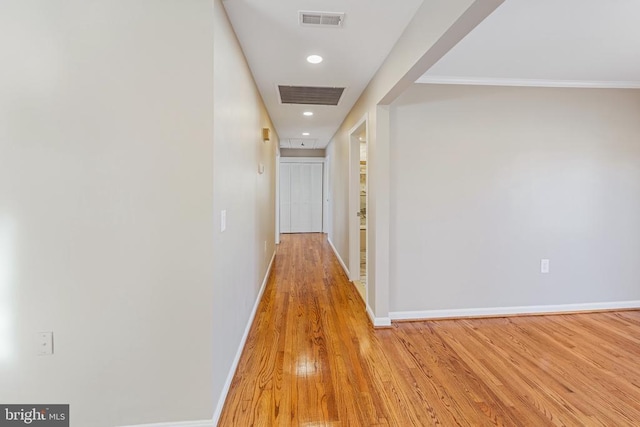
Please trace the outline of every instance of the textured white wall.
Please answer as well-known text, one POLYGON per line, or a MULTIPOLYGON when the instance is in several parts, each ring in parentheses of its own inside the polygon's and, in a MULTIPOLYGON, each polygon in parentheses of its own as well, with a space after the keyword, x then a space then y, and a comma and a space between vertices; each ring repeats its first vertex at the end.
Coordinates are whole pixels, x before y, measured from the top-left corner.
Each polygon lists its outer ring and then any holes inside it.
POLYGON ((275 157, 279 141, 262 101, 240 47, 228 20, 221 1, 216 0, 214 4, 215 9, 214 110, 214 207, 216 228, 214 234, 214 255, 212 261, 214 269, 214 326, 213 337, 215 349, 213 360, 214 406, 223 396, 224 386, 236 355, 270 260, 275 250, 275 157), (220 232, 220 210, 226 210, 227 222, 226 231, 220 232), (272 128, 272 139, 266 143, 262 141, 262 128, 272 128), (264 174, 258 174, 259 162, 265 166, 264 174))
POLYGON ((392 111, 392 178, 391 311, 399 311, 546 305, 640 300, 640 237, 640 90, 513 88, 415 85, 395 102, 392 111), (540 274, 540 258, 550 258, 550 274, 540 274))
POLYGON ((213 202, 213 11, 211 1, 143 0, 3 0, 0 4, 0 272, 0 401, 6 403, 70 403, 73 426, 94 427, 211 418, 213 402, 213 202), (35 338, 38 331, 54 331, 54 356, 36 357, 35 338))

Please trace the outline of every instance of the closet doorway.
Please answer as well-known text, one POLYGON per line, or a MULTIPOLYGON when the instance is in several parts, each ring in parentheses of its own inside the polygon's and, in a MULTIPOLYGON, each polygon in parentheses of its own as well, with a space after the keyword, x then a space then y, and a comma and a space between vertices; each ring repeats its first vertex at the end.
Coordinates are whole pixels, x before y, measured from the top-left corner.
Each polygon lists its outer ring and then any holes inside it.
POLYGON ((281 158, 280 165, 280 185, 279 190, 280 206, 280 233, 314 233, 323 231, 323 181, 324 169, 323 160, 290 158, 281 158))

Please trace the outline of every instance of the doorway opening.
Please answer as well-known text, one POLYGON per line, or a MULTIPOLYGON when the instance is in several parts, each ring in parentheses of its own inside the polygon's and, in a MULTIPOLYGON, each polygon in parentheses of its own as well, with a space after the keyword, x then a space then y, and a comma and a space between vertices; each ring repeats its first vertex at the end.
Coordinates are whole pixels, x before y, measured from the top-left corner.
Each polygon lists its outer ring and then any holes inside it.
POLYGON ((367 132, 367 121, 365 116, 350 132, 350 157, 349 194, 350 216, 349 223, 350 237, 349 268, 352 280, 362 298, 366 303, 367 295, 368 257, 368 222, 367 217, 368 203, 367 132))

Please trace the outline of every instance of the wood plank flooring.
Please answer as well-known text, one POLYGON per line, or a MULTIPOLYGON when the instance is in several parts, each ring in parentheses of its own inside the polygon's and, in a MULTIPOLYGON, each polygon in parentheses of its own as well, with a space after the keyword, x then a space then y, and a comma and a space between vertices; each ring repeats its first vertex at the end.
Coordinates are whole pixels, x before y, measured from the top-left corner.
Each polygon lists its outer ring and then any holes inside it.
POLYGON ((368 426, 640 426, 640 311, 583 314, 399 323, 388 329, 374 330, 367 319, 362 301, 346 277, 322 234, 284 235, 269 280, 222 414, 219 426, 368 426))

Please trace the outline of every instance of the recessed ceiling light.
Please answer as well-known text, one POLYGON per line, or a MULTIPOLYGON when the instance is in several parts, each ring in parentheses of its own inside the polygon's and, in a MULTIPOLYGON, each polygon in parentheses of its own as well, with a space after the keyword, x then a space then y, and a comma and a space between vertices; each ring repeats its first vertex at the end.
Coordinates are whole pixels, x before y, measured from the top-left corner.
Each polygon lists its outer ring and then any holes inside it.
POLYGON ((310 111, 306 111, 302 113, 304 114, 302 115, 307 116, 313 116, 314 113, 310 111))
POLYGON ((317 55, 311 55, 307 57, 307 61, 310 63, 314 64, 318 64, 323 61, 323 58, 321 56, 317 55))
POLYGON ((308 136, 311 134, 308 132, 303 132, 302 135, 304 136, 308 136))

